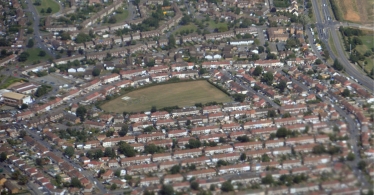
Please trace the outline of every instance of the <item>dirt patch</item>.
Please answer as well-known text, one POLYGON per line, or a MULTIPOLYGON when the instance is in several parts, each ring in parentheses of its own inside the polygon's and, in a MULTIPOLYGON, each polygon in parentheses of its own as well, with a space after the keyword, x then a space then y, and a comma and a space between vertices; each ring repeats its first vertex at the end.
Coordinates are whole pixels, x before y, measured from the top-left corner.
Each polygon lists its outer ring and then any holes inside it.
POLYGON ((359 23, 363 23, 363 24, 372 22, 374 12, 373 8, 373 4, 374 0, 335 0, 344 18, 344 20, 359 23))
POLYGON ((9 89, 15 86, 17 86, 22 84, 25 82, 17 82, 12 84, 8 87, 7 88, 9 89))

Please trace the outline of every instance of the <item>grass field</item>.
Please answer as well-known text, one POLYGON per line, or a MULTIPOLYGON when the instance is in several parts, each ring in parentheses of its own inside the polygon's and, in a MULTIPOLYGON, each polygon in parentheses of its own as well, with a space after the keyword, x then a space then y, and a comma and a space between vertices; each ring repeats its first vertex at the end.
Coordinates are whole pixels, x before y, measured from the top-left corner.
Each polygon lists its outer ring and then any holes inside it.
POLYGON ((178 105, 179 107, 188 106, 192 106, 196 103, 204 103, 216 101, 217 102, 230 102, 231 98, 206 81, 193 81, 191 82, 185 82, 159 85, 137 90, 128 93, 101 106, 102 109, 108 112, 123 113, 124 111, 129 112, 135 112, 146 111, 150 110, 152 106, 156 106, 156 108, 161 108, 178 105), (129 100, 123 100, 122 97, 129 97, 129 100))
POLYGON ((223 22, 225 23, 217 22, 219 23, 215 23, 215 21, 211 20, 209 22, 209 28, 214 29, 216 29, 222 27, 226 27, 227 29, 227 23, 223 22))
MULTIPOLYGON (((53 14, 58 12, 60 8, 57 2, 53 0, 40 0, 41 4, 42 5, 36 6, 35 4, 35 7, 40 15, 47 15, 53 14), (46 13, 48 8, 50 7, 52 10, 52 12, 50 13, 46 13), (41 12, 42 9, 44 9, 45 13, 43 14, 41 12)), ((33 0, 34 3, 37 0, 33 0)))
POLYGON ((192 28, 193 32, 196 32, 197 28, 197 26, 193 24, 189 24, 189 25, 182 26, 177 30, 174 32, 174 35, 178 33, 179 34, 180 32, 187 31, 187 30, 191 31, 192 28))
POLYGON ((7 88, 13 84, 17 82, 23 82, 25 81, 19 78, 16 78, 11 76, 9 77, 0 85, 0 89, 4 89, 7 88))
POLYGON ((373 6, 374 4, 374 0, 334 0, 334 1, 337 5, 342 16, 345 21, 348 21, 358 23, 368 23, 372 24, 374 20, 374 10, 373 6))
POLYGON ((122 10, 122 13, 118 13, 115 15, 116 21, 117 19, 117 23, 119 23, 125 21, 129 14, 129 11, 127 10, 122 10))
MULTIPOLYGON (((374 47, 374 34, 367 34, 363 36, 360 36, 361 41, 362 39, 363 45, 357 45, 355 49, 362 54, 363 54, 367 51, 374 47)), ((366 63, 365 68, 367 71, 371 71, 374 66, 374 59, 373 55, 369 57, 364 58, 366 59, 364 60, 367 61, 367 65, 366 63)))
POLYGON ((31 64, 38 61, 45 61, 51 57, 47 54, 48 55, 41 57, 40 55, 39 57, 39 52, 42 51, 41 49, 37 48, 29 48, 31 49, 27 49, 26 52, 28 52, 30 56, 28 57, 27 61, 23 62, 23 64, 31 64))

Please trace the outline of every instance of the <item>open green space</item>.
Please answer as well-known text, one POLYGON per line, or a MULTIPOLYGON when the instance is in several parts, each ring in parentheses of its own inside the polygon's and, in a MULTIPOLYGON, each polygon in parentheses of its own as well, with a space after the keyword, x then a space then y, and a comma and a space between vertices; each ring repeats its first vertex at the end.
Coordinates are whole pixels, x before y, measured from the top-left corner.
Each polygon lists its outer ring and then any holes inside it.
POLYGON ((150 110, 152 106, 156 106, 158 109, 162 108, 176 105, 180 107, 187 106, 192 106, 196 103, 219 102, 230 102, 231 98, 211 84, 204 80, 199 81, 183 82, 177 83, 157 85, 133 91, 126 94, 109 102, 108 102, 101 106, 102 109, 108 112, 124 113, 124 111, 129 112, 137 112, 150 110), (130 99, 124 100, 123 98, 125 97, 130 99))
POLYGON ((115 23, 117 23, 124 22, 129 15, 129 11, 127 10, 123 10, 123 8, 119 8, 116 12, 116 14, 114 15, 109 15, 108 18, 105 23, 109 23, 109 18, 114 17, 115 19, 115 23))
MULTIPOLYGON (((338 53, 333 40, 334 39, 330 38, 328 41, 328 43, 334 54, 337 55, 337 53, 338 53)), ((329 37, 331 37, 332 37, 331 32, 329 32, 329 37)))
POLYGON ((215 23, 215 21, 211 20, 209 22, 209 28, 214 29, 224 28, 228 29, 227 23, 223 22, 222 24, 221 22, 215 23))
POLYGON ((30 54, 29 55, 29 56, 25 62, 23 62, 23 64, 28 65, 33 63, 36 62, 40 61, 40 62, 48 60, 51 57, 47 54, 44 56, 43 57, 39 56, 39 52, 43 50, 39 48, 31 48, 24 51, 30 54))
POLYGON ((178 34, 178 35, 182 33, 183 34, 188 34, 187 31, 190 33, 192 32, 190 31, 196 32, 197 28, 197 26, 193 24, 187 24, 189 25, 182 26, 174 32, 174 34, 178 34))
MULTIPOLYGON (((372 49, 370 48, 374 48, 374 41, 373 34, 367 34, 359 37, 362 41, 363 44, 361 45, 357 45, 355 49, 362 54, 363 54, 367 51, 372 49)), ((374 56, 372 55, 370 56, 365 58, 365 61, 362 61, 361 64, 365 64, 365 71, 366 69, 369 73, 374 67, 374 56), (366 60, 366 64, 365 62, 366 60)))
POLYGON ((23 82, 27 81, 19 78, 17 78, 10 76, 8 78, 2 77, 1 76, 0 80, 2 84, 0 85, 0 89, 4 89, 9 87, 11 85, 17 82, 23 82), (7 79, 5 81, 1 80, 3 79, 7 79))
POLYGON ((60 8, 57 2, 53 0, 33 0, 34 5, 38 12, 40 14, 44 16, 44 15, 48 15, 53 14, 58 12, 60 8), (51 13, 47 13, 48 8, 50 8, 52 9, 51 13), (40 5, 35 5, 35 3, 37 3, 40 2, 40 5), (44 10, 44 13, 42 13, 42 10, 44 10))

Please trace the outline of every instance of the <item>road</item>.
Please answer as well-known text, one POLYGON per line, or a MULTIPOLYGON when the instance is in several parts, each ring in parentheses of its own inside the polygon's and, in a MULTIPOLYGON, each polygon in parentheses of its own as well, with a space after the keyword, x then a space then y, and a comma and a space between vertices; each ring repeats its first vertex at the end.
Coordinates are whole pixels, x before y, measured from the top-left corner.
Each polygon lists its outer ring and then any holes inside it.
POLYGON ((337 52, 337 56, 333 53, 329 45, 325 44, 328 51, 330 55, 331 59, 335 60, 336 59, 344 66, 345 72, 356 79, 365 87, 372 93, 374 92, 374 81, 364 73, 360 69, 359 71, 355 65, 350 63, 346 56, 344 51, 344 47, 340 43, 336 28, 337 28, 336 23, 331 19, 333 18, 328 7, 328 4, 326 0, 322 0, 322 3, 327 5, 322 7, 323 11, 325 14, 324 19, 328 22, 323 22, 323 19, 318 10, 318 4, 317 0, 313 0, 312 2, 314 13, 316 17, 316 25, 318 33, 319 39, 324 42, 328 44, 328 38, 332 38, 337 52), (327 32, 331 32, 331 37, 327 37, 327 32), (325 33, 319 33, 324 30, 325 30, 325 33))
POLYGON ((32 0, 25 0, 27 4, 28 8, 28 9, 32 14, 33 20, 34 18, 33 26, 34 32, 33 39, 35 43, 34 45, 38 46, 39 48, 43 50, 49 55, 55 57, 55 54, 53 53, 47 48, 42 39, 41 36, 39 28, 40 17, 37 11, 32 3, 32 0))
MULTIPOLYGON (((371 184, 367 181, 365 176, 358 170, 357 166, 358 162, 362 160, 360 156, 360 152, 358 147, 357 145, 357 141, 359 136, 359 132, 357 129, 357 123, 353 120, 349 114, 341 108, 339 104, 336 104, 328 99, 324 97, 322 97, 323 102, 327 104, 328 105, 332 105, 335 109, 346 122, 348 127, 349 132, 350 134, 348 143, 349 142, 350 143, 352 152, 355 156, 355 160, 353 161, 347 161, 356 176, 360 182, 361 184, 365 184, 361 187, 371 187, 371 184)), ((298 85, 303 89, 307 91, 311 94, 318 95, 313 92, 314 91, 309 91, 309 88, 305 85, 299 81, 293 78, 289 78, 293 81, 292 82, 298 85)), ((281 73, 286 76, 283 72, 281 72, 281 73)), ((333 93, 329 91, 329 93, 331 93, 332 94, 333 93)))
POLYGON ((229 71, 223 70, 222 72, 228 77, 234 81, 238 81, 237 83, 242 87, 246 89, 253 94, 259 95, 258 96, 262 99, 263 99, 268 103, 274 108, 278 109, 280 106, 273 101, 268 97, 254 90, 248 85, 246 85, 244 84, 242 79, 237 77, 234 77, 232 73, 229 71))

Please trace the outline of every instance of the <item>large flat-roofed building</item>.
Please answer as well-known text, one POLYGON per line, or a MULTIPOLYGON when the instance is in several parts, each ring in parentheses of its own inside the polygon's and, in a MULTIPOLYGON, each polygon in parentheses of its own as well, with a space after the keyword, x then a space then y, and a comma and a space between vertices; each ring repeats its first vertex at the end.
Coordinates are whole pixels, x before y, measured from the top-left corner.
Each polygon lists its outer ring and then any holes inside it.
POLYGON ((23 83, 19 85, 15 86, 11 88, 12 90, 12 91, 23 94, 31 94, 35 93, 37 89, 40 85, 33 83, 29 82, 31 83, 23 83))
POLYGON ((2 98, 1 99, 4 104, 12 106, 21 106, 23 104, 28 104, 32 103, 32 101, 31 96, 18 93, 12 92, 5 92, 1 94, 2 98))

